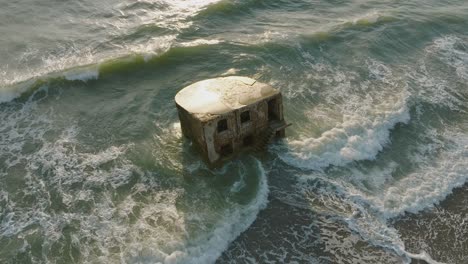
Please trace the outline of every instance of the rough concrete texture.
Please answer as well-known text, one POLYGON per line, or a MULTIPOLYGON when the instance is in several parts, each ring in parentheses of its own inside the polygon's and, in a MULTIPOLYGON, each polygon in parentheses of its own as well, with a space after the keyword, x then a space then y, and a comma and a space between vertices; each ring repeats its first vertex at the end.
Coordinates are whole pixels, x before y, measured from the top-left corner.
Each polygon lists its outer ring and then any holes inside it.
POLYGON ((261 83, 246 77, 232 76, 201 81, 188 86, 180 91, 175 98, 181 124, 183 135, 192 140, 195 146, 209 165, 216 166, 226 159, 245 149, 253 148, 263 141, 265 137, 271 137, 275 132, 278 137, 284 137, 284 125, 282 101, 282 97, 280 92, 267 84, 261 83))
POLYGON ((204 114, 211 114, 220 115, 256 102, 260 100, 274 95, 280 92, 266 84, 257 82, 256 80, 246 77, 234 76, 226 77, 204 80, 190 85, 179 92, 175 97, 176 103, 191 113, 204 114))

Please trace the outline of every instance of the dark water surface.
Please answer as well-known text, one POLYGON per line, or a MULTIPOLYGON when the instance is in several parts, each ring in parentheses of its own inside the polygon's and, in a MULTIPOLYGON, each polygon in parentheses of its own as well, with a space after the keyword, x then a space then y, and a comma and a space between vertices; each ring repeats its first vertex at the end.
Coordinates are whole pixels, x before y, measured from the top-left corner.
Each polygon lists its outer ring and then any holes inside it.
POLYGON ((0 1, 0 221, 0 263, 412 263, 424 260, 430 263, 468 263, 468 10, 468 1, 312 1, 306 0, 194 1, 52 1, 0 1), (229 75, 245 75, 270 84, 283 92, 286 119, 293 124, 286 139, 271 146, 267 153, 250 155, 235 160, 216 170, 206 168, 189 142, 182 138, 173 98, 184 86, 203 79, 229 75))

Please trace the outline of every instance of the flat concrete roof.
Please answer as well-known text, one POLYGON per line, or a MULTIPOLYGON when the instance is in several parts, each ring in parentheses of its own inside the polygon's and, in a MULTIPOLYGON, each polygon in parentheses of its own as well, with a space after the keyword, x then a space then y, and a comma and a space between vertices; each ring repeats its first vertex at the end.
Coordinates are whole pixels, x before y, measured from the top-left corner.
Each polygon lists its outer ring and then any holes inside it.
POLYGON ((177 104, 189 112, 197 114, 209 114, 220 115, 259 101, 263 99, 279 93, 280 92, 267 84, 258 82, 251 78, 239 76, 230 76, 204 80, 197 82, 186 87, 176 94, 175 99, 177 104))

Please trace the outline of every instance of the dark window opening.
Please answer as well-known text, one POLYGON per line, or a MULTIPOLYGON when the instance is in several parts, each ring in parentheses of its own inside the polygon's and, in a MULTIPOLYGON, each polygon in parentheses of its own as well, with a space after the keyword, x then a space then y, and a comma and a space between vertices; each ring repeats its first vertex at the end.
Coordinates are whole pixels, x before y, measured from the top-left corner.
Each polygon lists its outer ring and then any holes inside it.
POLYGON ((281 130, 277 131, 276 130, 275 137, 279 138, 282 137, 283 131, 281 130))
POLYGON ((218 120, 217 126, 217 130, 218 132, 222 132, 228 129, 228 126, 227 119, 223 119, 219 121, 218 120))
POLYGON ((243 123, 247 122, 251 120, 250 117, 250 111, 245 111, 241 113, 240 117, 241 123, 243 123))
POLYGON ((221 146, 220 150, 220 154, 223 158, 224 157, 231 155, 233 152, 232 144, 230 143, 229 142, 228 144, 221 146))
POLYGON ((249 135, 243 138, 243 145, 245 146, 249 146, 253 145, 254 141, 254 139, 253 135, 249 135))
POLYGON ((268 119, 269 121, 273 120, 277 120, 277 113, 276 115, 277 110, 276 99, 272 99, 268 101, 268 119))

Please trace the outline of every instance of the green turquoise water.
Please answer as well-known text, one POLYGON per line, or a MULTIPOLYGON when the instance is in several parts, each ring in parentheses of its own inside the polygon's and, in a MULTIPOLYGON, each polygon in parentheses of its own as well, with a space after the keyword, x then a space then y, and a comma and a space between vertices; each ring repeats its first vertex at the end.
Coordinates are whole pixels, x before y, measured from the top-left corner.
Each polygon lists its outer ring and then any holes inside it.
POLYGON ((421 263, 468 263, 468 193, 466 185, 468 172, 468 3, 464 1, 340 1, 282 0, 220 1, 213 0, 173 1, 36 1, 2 1, 0 11, 0 224, 0 263, 421 263), (265 153, 244 155, 215 170, 206 167, 190 143, 182 137, 173 98, 180 89, 198 80, 229 75, 248 76, 270 84, 282 92, 286 119, 294 125, 287 129, 287 138, 274 143, 265 153))

